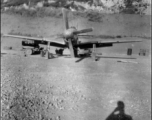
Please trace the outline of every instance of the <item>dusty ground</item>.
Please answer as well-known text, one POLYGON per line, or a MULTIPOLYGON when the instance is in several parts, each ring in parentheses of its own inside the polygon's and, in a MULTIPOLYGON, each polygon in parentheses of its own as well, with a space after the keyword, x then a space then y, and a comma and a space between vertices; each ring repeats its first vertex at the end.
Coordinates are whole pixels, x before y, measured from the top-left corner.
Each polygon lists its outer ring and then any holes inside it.
MULTIPOLYGON (((151 39, 135 38, 126 38, 130 40, 135 39, 143 39, 142 43, 116 45, 110 48, 102 48, 97 51, 102 51, 103 55, 113 55, 117 54, 125 56, 128 47, 133 47, 133 57, 137 58, 128 60, 135 63, 122 63, 117 61, 120 59, 102 58, 97 62, 92 61, 89 57, 79 62, 75 62, 79 60, 62 57, 49 60, 45 60, 37 55, 33 56, 25 57, 20 53, 21 44, 20 40, 7 38, 2 38, 1 43, 1 69, 1 102, 2 112, 1 116, 3 120, 105 120, 116 107, 119 100, 123 101, 125 105, 125 113, 132 116, 133 120, 151 120, 151 61, 150 63, 151 56, 151 39), (138 56, 139 50, 141 49, 149 49, 149 55, 143 56, 138 56), (12 51, 7 49, 12 46, 12 51)), ((150 37, 150 16, 128 15, 119 15, 104 15, 102 22, 86 22, 86 20, 82 18, 78 20, 71 17, 71 23, 77 25, 78 22, 78 28, 89 27, 94 27, 95 31, 91 34, 121 35, 145 37, 150 37)), ((13 15, 1 14, 2 20, 1 25, 2 33, 8 33, 12 31, 17 33, 19 32, 25 34, 38 34, 48 37, 55 33, 62 32, 62 19, 58 18, 44 17, 46 18, 30 18, 13 15)), ((65 53, 69 53, 66 49, 65 53)))

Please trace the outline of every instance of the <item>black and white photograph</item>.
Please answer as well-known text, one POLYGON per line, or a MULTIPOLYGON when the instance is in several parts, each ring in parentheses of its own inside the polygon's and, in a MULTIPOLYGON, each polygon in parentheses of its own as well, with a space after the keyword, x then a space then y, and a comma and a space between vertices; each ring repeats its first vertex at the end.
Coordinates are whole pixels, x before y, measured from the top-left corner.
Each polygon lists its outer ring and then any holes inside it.
POLYGON ((1 61, 1 120, 151 120, 151 26, 151 0, 1 0, 1 61))

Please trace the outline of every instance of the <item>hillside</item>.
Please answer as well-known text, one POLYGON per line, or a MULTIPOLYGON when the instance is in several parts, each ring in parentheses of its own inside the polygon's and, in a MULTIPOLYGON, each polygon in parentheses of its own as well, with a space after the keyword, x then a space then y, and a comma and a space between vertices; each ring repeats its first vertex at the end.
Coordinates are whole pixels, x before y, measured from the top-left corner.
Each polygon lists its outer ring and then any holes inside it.
POLYGON ((118 13, 137 14, 142 14, 151 15, 151 4, 150 0, 131 0, 133 1, 127 0, 80 0, 82 1, 78 0, 5 0, 7 1, 1 0, 1 11, 13 11, 19 13, 23 10, 20 9, 33 10, 38 11, 36 10, 40 8, 44 9, 48 7, 55 8, 65 7, 73 11, 79 11, 83 12, 88 11, 93 11, 101 13, 118 13))

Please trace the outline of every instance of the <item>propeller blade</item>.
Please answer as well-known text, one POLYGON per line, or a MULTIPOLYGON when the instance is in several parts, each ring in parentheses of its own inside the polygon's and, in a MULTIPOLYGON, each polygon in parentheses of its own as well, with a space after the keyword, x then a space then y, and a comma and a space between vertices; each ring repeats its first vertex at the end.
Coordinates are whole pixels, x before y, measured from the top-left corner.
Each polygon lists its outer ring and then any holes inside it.
POLYGON ((63 20, 64 20, 65 28, 65 29, 69 29, 69 26, 67 14, 67 10, 64 8, 62 8, 63 20))
POLYGON ((93 30, 93 28, 87 28, 89 29, 84 29, 75 31, 74 34, 79 34, 83 33, 92 32, 93 30))
POLYGON ((84 35, 80 34, 77 36, 84 39, 88 39, 97 38, 96 36, 90 35, 84 35))
POLYGON ((64 36, 63 34, 57 34, 49 36, 53 39, 61 39, 62 38, 63 40, 64 36))
POLYGON ((71 57, 75 57, 74 50, 71 39, 68 40, 69 44, 69 48, 71 56, 71 57))

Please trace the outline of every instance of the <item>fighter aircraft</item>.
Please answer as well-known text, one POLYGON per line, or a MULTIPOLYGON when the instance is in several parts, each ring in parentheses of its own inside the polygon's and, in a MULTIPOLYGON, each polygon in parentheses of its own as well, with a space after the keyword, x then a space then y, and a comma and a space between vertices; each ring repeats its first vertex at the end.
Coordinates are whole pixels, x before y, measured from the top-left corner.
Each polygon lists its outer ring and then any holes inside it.
MULTIPOLYGON (((63 54, 63 50, 67 48, 70 50, 71 57, 78 57, 78 49, 92 49, 91 56, 92 58, 96 59, 96 48, 103 47, 109 47, 113 46, 113 44, 123 43, 138 42, 142 42, 140 41, 135 40, 133 41, 126 41, 128 40, 122 41, 96 41, 96 40, 84 42, 80 41, 79 38, 81 36, 88 36, 89 39, 89 35, 84 35, 83 33, 93 32, 93 28, 89 28, 80 30, 77 30, 76 27, 71 26, 70 28, 67 15, 68 9, 64 8, 62 8, 62 10, 64 25, 65 28, 64 33, 57 37, 59 37, 63 39, 63 42, 60 42, 46 38, 44 38, 32 37, 15 35, 7 34, 2 35, 6 37, 11 37, 24 39, 26 39, 22 41, 22 45, 25 47, 28 46, 28 49, 26 49, 26 54, 32 54, 37 51, 41 51, 42 56, 44 56, 45 55, 47 59, 49 59, 53 56, 52 55, 49 51, 51 46, 57 47, 62 49, 56 50, 56 54, 60 54, 61 55, 63 54), (47 45, 47 48, 45 49, 40 47, 40 44, 47 45), (30 47, 32 48, 29 48, 30 47)), ((92 37, 90 38, 93 38, 93 35, 91 35, 92 37)))

